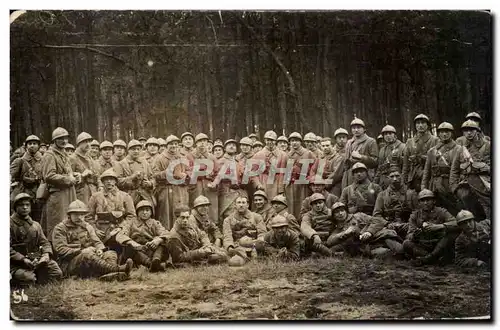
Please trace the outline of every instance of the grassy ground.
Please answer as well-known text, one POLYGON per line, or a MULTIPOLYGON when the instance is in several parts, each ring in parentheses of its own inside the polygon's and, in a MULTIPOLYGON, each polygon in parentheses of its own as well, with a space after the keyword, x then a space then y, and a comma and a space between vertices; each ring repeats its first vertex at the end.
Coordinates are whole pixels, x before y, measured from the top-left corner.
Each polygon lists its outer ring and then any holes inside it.
POLYGON ((59 284, 27 289, 28 301, 18 304, 11 304, 12 316, 17 319, 44 320, 153 320, 176 319, 332 319, 443 318, 490 315, 490 273, 482 271, 462 271, 452 266, 414 268, 406 262, 390 262, 362 259, 330 259, 304 260, 287 264, 272 262, 253 262, 239 268, 224 266, 194 267, 172 270, 159 274, 150 274, 143 268, 133 271, 129 281, 108 283, 95 280, 66 280, 59 284))

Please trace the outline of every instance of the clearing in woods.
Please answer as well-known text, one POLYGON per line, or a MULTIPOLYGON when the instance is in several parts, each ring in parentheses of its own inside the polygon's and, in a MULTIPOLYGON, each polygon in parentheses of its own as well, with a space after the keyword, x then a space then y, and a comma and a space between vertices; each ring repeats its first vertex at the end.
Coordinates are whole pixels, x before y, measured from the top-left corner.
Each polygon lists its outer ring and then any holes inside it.
POLYGON ((16 319, 43 320, 126 320, 205 319, 375 319, 448 318, 490 315, 490 272, 480 270, 461 270, 451 265, 442 267, 414 267, 403 261, 384 261, 355 258, 328 258, 307 260, 291 263, 282 263, 271 261, 252 262, 240 268, 232 268, 226 265, 216 266, 190 267, 172 270, 159 274, 150 274, 143 268, 133 271, 130 280, 123 282, 100 282, 96 280, 66 280, 58 284, 25 289, 29 301, 18 304, 11 303, 12 317, 16 319))

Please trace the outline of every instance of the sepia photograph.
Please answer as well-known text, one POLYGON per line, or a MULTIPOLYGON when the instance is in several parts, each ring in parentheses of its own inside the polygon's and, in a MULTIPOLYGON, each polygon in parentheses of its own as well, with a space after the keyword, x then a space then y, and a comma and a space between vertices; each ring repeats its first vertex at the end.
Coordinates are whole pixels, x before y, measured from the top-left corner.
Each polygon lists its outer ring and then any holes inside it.
POLYGON ((9 53, 10 77, 10 199, 4 202, 10 213, 10 322, 42 321, 297 320, 405 320, 457 320, 492 321, 492 221, 493 47, 493 14, 486 10, 10 10, 9 53))

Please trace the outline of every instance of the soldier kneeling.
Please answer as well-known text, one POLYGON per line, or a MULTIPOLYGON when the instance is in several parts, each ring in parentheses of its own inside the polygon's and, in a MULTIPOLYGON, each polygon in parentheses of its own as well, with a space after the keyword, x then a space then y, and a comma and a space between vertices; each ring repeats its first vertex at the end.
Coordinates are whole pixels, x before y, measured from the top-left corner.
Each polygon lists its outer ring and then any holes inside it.
POLYGON ((298 234, 297 234, 289 228, 288 219, 280 215, 276 215, 270 222, 271 230, 264 235, 264 241, 267 243, 264 249, 264 253, 269 256, 276 257, 279 259, 286 261, 299 259, 300 253, 300 242, 298 234))
POLYGON ((211 244, 207 234, 190 220, 190 211, 187 206, 181 205, 174 210, 176 220, 172 229, 169 234, 167 246, 174 265, 181 265, 184 263, 201 263, 205 262, 212 263, 222 263, 227 261, 227 253, 222 249, 211 244))
POLYGON ((134 262, 129 258, 124 265, 118 267, 117 260, 117 255, 115 251, 108 251, 104 252, 105 248, 104 244, 98 238, 93 227, 88 223, 84 221, 85 217, 89 210, 85 204, 79 200, 75 200, 69 205, 67 213, 69 217, 56 225, 53 231, 53 245, 58 257, 58 260, 65 275, 70 276, 74 275, 82 278, 97 277, 101 280, 123 280, 128 279, 134 262))
POLYGON ((490 265, 491 251, 491 237, 490 220, 486 219, 476 223, 474 215, 470 211, 462 210, 457 215, 456 220, 461 231, 455 242, 455 264, 461 267, 486 267, 490 265))

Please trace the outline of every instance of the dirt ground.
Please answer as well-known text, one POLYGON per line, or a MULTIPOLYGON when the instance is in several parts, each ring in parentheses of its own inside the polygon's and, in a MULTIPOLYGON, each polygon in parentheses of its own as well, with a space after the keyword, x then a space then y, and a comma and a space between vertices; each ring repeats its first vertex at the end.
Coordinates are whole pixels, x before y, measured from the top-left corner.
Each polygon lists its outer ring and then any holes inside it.
POLYGON ((490 315, 490 272, 476 270, 464 271, 453 266, 437 267, 428 266, 415 268, 405 261, 392 262, 352 258, 339 259, 338 258, 309 260, 286 264, 274 262, 252 262, 238 269, 227 266, 192 267, 173 270, 159 274, 150 274, 143 268, 134 271, 129 281, 107 283, 94 280, 67 280, 59 284, 25 290, 29 301, 14 305, 11 298, 11 316, 16 319, 41 320, 153 320, 180 319, 370 319, 410 319, 421 317, 428 319, 466 317, 490 315))

